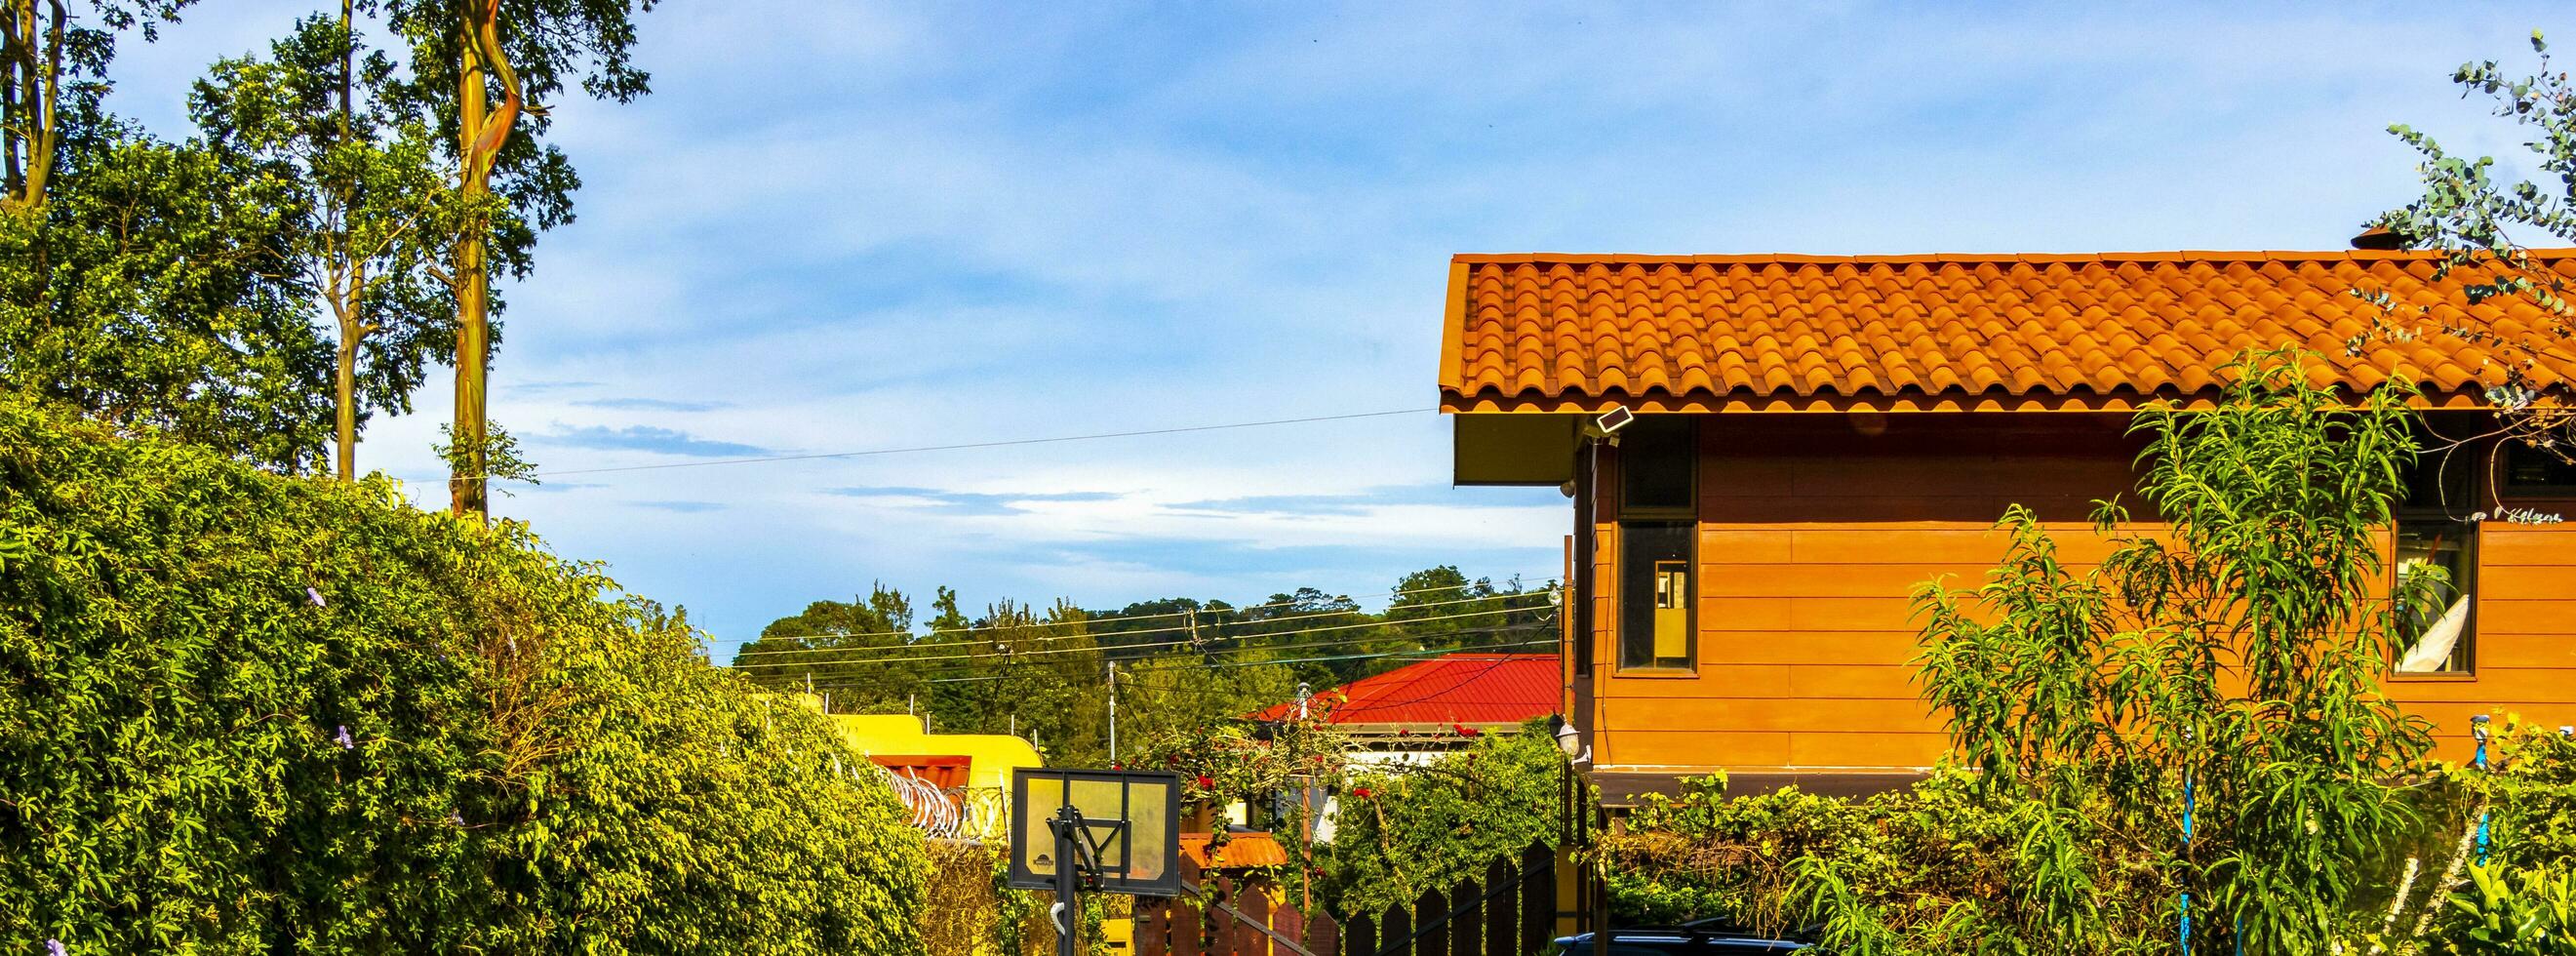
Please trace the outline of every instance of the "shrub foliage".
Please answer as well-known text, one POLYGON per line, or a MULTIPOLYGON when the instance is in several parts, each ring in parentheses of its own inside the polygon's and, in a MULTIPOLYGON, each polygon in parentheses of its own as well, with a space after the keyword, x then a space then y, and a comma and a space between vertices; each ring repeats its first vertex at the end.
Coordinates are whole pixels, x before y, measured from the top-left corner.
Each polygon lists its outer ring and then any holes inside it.
POLYGON ((595 567, 556 559, 520 526, 488 530, 407 507, 384 478, 349 484, 276 477, 171 441, 125 440, 15 404, 0 403, 0 792, 0 951, 139 952, 916 952, 924 851, 897 803, 809 713, 704 665, 683 617, 619 592, 595 567))

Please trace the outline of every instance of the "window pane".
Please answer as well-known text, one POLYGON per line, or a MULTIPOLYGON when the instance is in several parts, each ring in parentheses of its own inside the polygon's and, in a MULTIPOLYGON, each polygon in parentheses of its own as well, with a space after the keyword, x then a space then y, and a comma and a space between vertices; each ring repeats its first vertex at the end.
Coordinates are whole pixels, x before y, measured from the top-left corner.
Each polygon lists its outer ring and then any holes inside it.
POLYGON ((1625 668, 1692 668, 1695 658, 1695 571, 1693 563, 1694 522, 1629 522, 1620 524, 1620 667, 1625 668))
POLYGON ((2407 488, 2400 506, 2409 509, 2464 515, 2479 509, 2480 505, 2472 493, 2477 466, 2484 456, 2465 450, 2455 450, 2446 454, 2438 449, 2424 452, 2406 473, 2407 488))
POLYGON ((1697 452, 1696 423, 1692 416, 1680 414, 1639 415, 1631 425, 1617 433, 1623 510, 1688 510, 1694 506, 1694 469, 1697 452))
POLYGON ((2396 539, 2396 593, 2391 597, 2398 611, 2401 638, 2406 644, 2396 668, 2401 673, 2467 673, 2473 668, 2473 637, 2470 618, 2475 572, 2473 541, 2475 524, 2431 520, 2401 524, 2396 539))
POLYGON ((2504 446, 2506 482, 2512 489, 2526 491, 2562 491, 2576 495, 2576 465, 2547 450, 2534 448, 2521 442, 2508 440, 2504 446))

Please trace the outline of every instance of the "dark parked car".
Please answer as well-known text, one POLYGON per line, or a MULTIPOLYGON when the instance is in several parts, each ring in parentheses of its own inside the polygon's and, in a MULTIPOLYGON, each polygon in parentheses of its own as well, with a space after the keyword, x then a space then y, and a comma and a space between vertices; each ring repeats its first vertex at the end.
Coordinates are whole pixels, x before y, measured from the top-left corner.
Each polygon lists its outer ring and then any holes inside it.
MULTIPOLYGON (((1813 943, 1747 932, 1711 919, 1669 927, 1611 929, 1609 951, 1612 956, 1672 956, 1676 954, 1697 954, 1701 956, 1725 956, 1760 953, 1818 953, 1813 943)), ((1595 951, 1595 934, 1587 933, 1555 940, 1551 956, 1591 956, 1595 951)))

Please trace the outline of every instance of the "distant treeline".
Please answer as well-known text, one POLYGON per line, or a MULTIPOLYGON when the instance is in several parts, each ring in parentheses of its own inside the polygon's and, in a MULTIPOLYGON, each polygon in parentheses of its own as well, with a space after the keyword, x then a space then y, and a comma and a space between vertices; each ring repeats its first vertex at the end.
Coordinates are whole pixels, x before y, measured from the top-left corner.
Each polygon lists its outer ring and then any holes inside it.
POLYGON ((1005 601, 972 618, 960 610, 955 590, 939 587, 922 622, 909 595, 879 584, 857 601, 817 601, 797 615, 778 619, 737 650, 731 663, 764 683, 827 694, 833 712, 924 713, 939 732, 1013 733, 1034 739, 1058 765, 1107 764, 1111 669, 1115 665, 1121 743, 1141 742, 1294 698, 1301 683, 1318 692, 1440 652, 1467 649, 1550 651, 1557 634, 1555 581, 1471 579, 1452 565, 1402 575, 1390 589, 1382 610, 1370 611, 1352 597, 1304 587, 1246 605, 1184 597, 1138 602, 1116 610, 1085 610, 1065 600, 1045 608, 1005 601))

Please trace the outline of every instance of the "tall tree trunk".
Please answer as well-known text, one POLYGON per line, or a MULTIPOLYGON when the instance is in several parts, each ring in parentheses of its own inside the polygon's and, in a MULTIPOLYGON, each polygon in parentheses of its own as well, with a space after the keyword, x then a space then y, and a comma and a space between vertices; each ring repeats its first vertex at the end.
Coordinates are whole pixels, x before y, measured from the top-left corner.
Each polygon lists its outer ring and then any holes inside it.
MULTIPOLYGON (((341 331, 336 367, 336 468, 340 481, 354 481, 356 469, 354 460, 357 431, 355 364, 367 329, 362 309, 364 266, 354 261, 356 246, 350 231, 355 221, 356 190, 352 183, 338 190, 334 199, 340 204, 339 235, 325 239, 337 247, 328 266, 346 278, 331 292, 341 331)), ((339 82, 338 144, 344 148, 351 142, 354 51, 354 0, 343 0, 339 19, 342 71, 339 82)))
POLYGON ((361 333, 349 319, 342 319, 342 337, 337 350, 336 391, 336 443, 337 476, 343 481, 354 481, 355 473, 354 455, 357 433, 355 395, 355 369, 361 333))
MULTIPOLYGON (((468 15, 462 26, 459 101, 461 175, 460 194, 471 213, 456 241, 454 274, 458 312, 456 342, 451 494, 452 511, 459 515, 487 516, 486 369, 489 352, 488 277, 487 246, 490 227, 483 211, 489 195, 490 162, 484 145, 486 124, 494 118, 486 114, 486 70, 484 37, 497 12, 499 0, 466 4, 468 15)), ((497 152, 497 136, 491 150, 497 152)))

